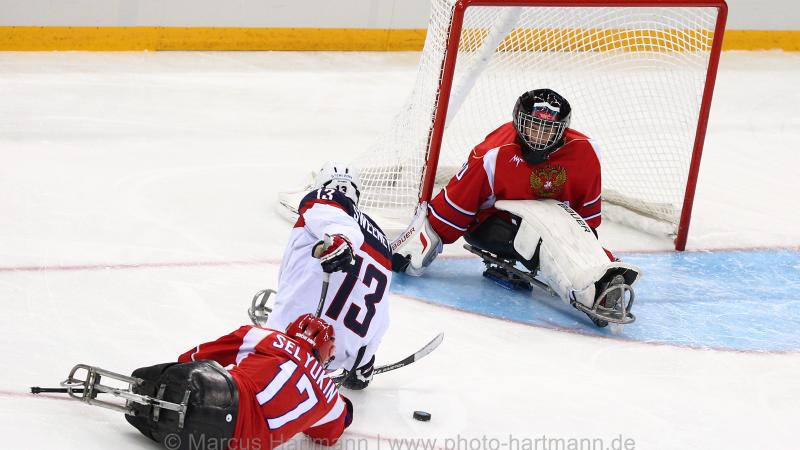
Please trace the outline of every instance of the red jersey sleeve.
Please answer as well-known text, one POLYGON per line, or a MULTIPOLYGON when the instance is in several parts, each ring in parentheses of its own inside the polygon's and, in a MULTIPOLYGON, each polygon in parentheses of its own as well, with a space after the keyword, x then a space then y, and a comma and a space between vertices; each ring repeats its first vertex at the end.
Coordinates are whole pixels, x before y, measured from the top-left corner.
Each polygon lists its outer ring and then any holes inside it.
POLYGON ((468 160, 461 169, 431 201, 429 206, 428 219, 432 227, 441 238, 444 244, 448 244, 453 242, 463 235, 473 221, 481 205, 488 200, 492 193, 492 180, 487 172, 484 156, 479 156, 474 150, 468 160))
POLYGON ((235 363, 243 343, 244 337, 253 326, 243 326, 237 330, 214 341, 200 344, 179 356, 178 361, 180 363, 204 360, 214 360, 224 367, 235 363))
MULTIPOLYGON (((575 200, 569 204, 587 223, 591 228, 595 229, 599 227, 601 223, 601 208, 602 204, 601 193, 601 170, 599 160, 596 156, 590 165, 593 169, 585 187, 575 200)), ((594 150, 594 145, 587 141, 587 142, 594 150)), ((598 151, 595 150, 595 156, 598 151)))
POLYGON ((336 444, 345 429, 351 424, 353 416, 353 406, 349 399, 340 394, 337 401, 327 414, 313 425, 303 432, 317 443, 329 446, 336 444))

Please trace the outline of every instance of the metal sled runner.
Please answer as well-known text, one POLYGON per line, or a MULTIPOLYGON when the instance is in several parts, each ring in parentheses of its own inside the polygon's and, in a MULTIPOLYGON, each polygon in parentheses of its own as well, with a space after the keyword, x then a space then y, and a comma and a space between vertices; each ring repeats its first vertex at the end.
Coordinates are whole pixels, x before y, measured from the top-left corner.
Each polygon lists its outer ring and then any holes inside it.
MULTIPOLYGON (((631 312, 635 295, 630 285, 622 283, 623 284, 607 284, 592 307, 588 307, 570 298, 571 306, 589 316, 593 323, 599 327, 604 327, 611 323, 621 325, 625 325, 635 322, 635 317, 631 312), (603 307, 603 302, 610 294, 615 296, 619 299, 612 308, 603 307)), ((554 296, 558 296, 547 284, 536 278, 536 272, 530 272, 520 269, 516 264, 516 260, 503 258, 469 244, 465 244, 464 248, 482 259, 486 267, 483 275, 508 290, 530 289, 534 286, 554 296)))
POLYGON ((60 383, 70 397, 88 404, 118 411, 130 415, 134 415, 133 403, 152 407, 152 418, 154 422, 158 422, 161 409, 178 412, 178 430, 183 429, 190 393, 189 389, 185 392, 181 403, 174 403, 163 400, 163 395, 167 385, 161 385, 155 398, 134 393, 133 389, 144 384, 143 379, 123 375, 96 367, 78 363, 70 372, 68 378, 60 383), (124 404, 98 399, 99 394, 106 394, 126 400, 124 404), (119 381, 127 385, 122 387, 117 387, 101 384, 103 378, 119 381), (85 376, 79 378, 78 373, 85 370, 85 376))

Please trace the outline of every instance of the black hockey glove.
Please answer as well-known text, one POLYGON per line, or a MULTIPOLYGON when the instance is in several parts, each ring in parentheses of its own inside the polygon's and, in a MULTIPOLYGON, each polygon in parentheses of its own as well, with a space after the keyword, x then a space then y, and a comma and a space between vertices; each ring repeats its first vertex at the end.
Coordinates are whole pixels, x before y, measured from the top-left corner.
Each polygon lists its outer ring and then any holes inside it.
POLYGON ((409 266, 411 257, 402 255, 398 253, 394 253, 392 256, 392 271, 399 273, 405 273, 407 267, 409 266))
POLYGON ((369 384, 373 377, 375 356, 373 355, 369 362, 356 369, 353 373, 349 374, 342 383, 342 386, 351 390, 364 390, 369 384))
POLYGON ((329 273, 340 271, 348 271, 354 266, 355 262, 352 245, 346 237, 340 234, 335 234, 317 242, 312 249, 312 256, 320 259, 320 263, 324 272, 329 273))

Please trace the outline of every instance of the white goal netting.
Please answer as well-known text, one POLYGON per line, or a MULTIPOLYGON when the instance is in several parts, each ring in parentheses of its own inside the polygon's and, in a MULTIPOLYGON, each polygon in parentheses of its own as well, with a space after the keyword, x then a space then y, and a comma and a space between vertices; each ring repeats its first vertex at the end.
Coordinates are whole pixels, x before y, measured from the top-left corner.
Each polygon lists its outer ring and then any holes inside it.
MULTIPOLYGON (((441 149, 436 172, 436 184, 446 183, 474 146, 496 127, 510 120, 515 100, 526 90, 548 87, 564 95, 573 106, 572 128, 589 135, 602 150, 604 202, 613 203, 665 224, 663 232, 674 233, 680 216, 698 123, 718 11, 715 7, 531 7, 470 6, 465 11, 441 149)), ((418 204, 442 77, 442 71, 456 0, 433 0, 428 32, 414 89, 389 131, 367 153, 354 162, 362 168, 363 193, 360 206, 387 228, 394 229, 392 223, 405 224, 418 204)))

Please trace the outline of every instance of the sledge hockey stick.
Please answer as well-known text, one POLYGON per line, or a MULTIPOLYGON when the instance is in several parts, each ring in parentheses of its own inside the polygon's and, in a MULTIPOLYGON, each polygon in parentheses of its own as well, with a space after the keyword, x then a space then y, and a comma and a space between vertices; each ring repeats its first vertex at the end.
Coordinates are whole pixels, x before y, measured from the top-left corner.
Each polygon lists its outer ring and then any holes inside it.
POLYGON ((322 312, 327 294, 328 289, 330 280, 330 273, 325 272, 323 275, 323 279, 321 293, 319 302, 315 313, 315 317, 321 317, 322 312))
MULTIPOLYGON (((330 273, 324 271, 320 299, 315 314, 317 318, 321 317, 322 311, 324 307, 324 303, 326 298, 330 280, 330 273)), ((325 234, 322 241, 322 245, 318 244, 312 249, 312 256, 315 258, 320 258, 323 248, 332 245, 332 239, 330 235, 325 234)))
MULTIPOLYGON (((438 335, 419 350, 413 354, 401 360, 394 363, 379 366, 374 369, 374 375, 398 369, 411 364, 421 359, 429 354, 439 346, 443 342, 444 333, 439 333, 438 335)), ((332 380, 338 384, 342 382, 349 372, 345 371, 345 372, 329 376, 332 380)))
MULTIPOLYGON (((65 394, 69 392, 67 388, 45 388, 36 386, 32 386, 30 389, 31 394, 50 393, 65 393, 65 394)), ((72 392, 77 393, 83 393, 83 389, 72 389, 72 392)))

